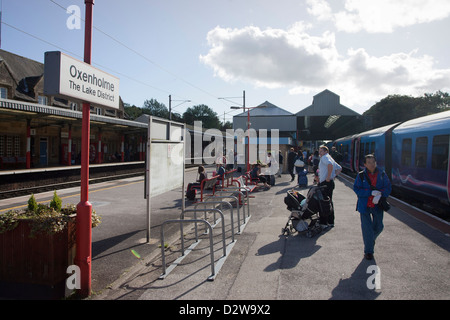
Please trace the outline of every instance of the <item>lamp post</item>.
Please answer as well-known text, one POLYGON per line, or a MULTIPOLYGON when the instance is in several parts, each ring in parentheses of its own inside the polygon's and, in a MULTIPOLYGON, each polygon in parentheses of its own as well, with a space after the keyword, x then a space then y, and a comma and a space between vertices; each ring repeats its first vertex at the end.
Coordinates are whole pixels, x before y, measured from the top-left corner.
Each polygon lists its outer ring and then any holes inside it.
POLYGON ((246 108, 245 106, 241 107, 237 106, 231 106, 230 109, 243 109, 245 113, 245 109, 247 109, 247 146, 246 165, 246 170, 247 172, 250 171, 249 156, 250 158, 250 147, 249 149, 250 143, 250 131, 249 133, 250 125, 250 110, 258 108, 264 108, 267 106, 262 105, 260 106, 252 107, 248 107, 246 108))

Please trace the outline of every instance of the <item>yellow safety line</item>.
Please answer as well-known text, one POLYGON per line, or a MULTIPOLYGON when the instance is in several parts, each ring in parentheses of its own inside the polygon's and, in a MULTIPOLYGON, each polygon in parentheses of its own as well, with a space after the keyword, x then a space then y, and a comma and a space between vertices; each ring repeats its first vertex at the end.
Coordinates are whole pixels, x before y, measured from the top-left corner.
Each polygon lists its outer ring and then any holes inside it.
MULTIPOLYGON (((144 182, 142 181, 135 181, 137 182, 132 182, 127 184, 115 186, 104 188, 99 189, 91 191, 89 191, 89 194, 101 191, 103 191, 115 188, 128 186, 134 184, 144 182)), ((0 212, 8 211, 18 209, 25 207, 27 207, 27 205, 20 205, 22 206, 9 207, 11 208, 4 209, 0 209, 0 212)), ((70 198, 73 197, 80 196, 80 193, 79 193, 68 196, 60 197, 62 199, 70 198)), ((38 201, 39 205, 40 204, 48 202, 52 200, 53 199, 48 199, 50 200, 38 201)))

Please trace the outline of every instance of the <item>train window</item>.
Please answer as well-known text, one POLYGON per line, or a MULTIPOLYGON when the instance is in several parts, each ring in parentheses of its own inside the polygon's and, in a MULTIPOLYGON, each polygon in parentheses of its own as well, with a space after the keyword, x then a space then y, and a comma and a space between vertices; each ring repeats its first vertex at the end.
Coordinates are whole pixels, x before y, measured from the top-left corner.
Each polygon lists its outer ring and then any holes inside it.
POLYGON ((448 167, 449 143, 449 135, 441 135, 433 137, 432 154, 432 169, 446 171, 448 167))
POLYGON ((371 142, 370 151, 371 154, 375 154, 375 142, 371 142))
POLYGON ((426 166, 427 160, 427 156, 428 138, 426 137, 420 137, 416 139, 415 154, 415 163, 416 167, 421 168, 425 168, 426 166))
POLYGON ((412 144, 412 139, 404 139, 402 142, 401 161, 401 165, 404 166, 411 166, 411 162, 412 144))
POLYGON ((370 143, 368 142, 366 142, 365 147, 365 154, 363 155, 366 155, 370 153, 370 143))

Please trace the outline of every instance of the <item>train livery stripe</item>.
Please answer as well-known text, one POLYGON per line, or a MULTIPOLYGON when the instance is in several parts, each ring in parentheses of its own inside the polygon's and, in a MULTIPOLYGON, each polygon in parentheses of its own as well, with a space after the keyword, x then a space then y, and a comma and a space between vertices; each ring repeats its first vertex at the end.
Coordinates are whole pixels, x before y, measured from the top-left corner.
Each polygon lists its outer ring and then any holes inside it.
POLYGON ((447 194, 449 202, 450 202, 450 140, 449 143, 449 154, 447 160, 448 165, 447 172, 447 194))

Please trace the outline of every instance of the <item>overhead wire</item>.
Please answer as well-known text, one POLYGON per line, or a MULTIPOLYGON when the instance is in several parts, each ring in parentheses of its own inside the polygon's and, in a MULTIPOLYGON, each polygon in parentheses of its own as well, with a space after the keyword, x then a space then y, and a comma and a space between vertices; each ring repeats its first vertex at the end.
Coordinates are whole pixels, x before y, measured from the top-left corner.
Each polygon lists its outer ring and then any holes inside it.
MULTIPOLYGON (((178 76, 174 73, 158 64, 136 50, 134 49, 97 27, 93 26, 94 29, 115 42, 130 51, 137 55, 146 61, 152 64, 156 67, 188 85, 214 98, 219 98, 211 93, 178 76)), ((61 5, 54 0, 48 0, 51 2, 67 12, 67 8, 61 5)), ((83 21, 85 20, 82 17, 78 17, 83 21)))

